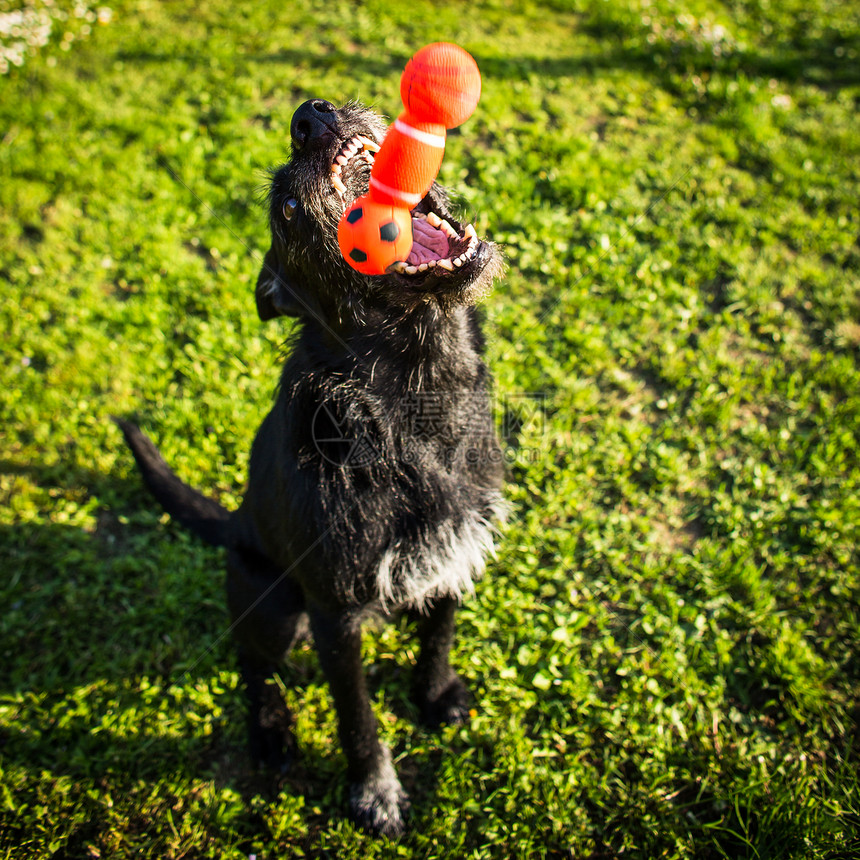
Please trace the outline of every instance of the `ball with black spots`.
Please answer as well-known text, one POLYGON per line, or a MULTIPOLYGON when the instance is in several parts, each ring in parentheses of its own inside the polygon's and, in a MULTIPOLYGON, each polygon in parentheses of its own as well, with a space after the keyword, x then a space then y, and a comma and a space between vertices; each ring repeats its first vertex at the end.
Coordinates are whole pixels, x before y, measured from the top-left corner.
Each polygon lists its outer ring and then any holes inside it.
POLYGON ((344 257, 353 268, 365 274, 372 275, 384 274, 393 263, 407 260, 413 244, 411 217, 408 209, 382 204, 363 198, 353 204, 338 224, 338 241, 344 257))

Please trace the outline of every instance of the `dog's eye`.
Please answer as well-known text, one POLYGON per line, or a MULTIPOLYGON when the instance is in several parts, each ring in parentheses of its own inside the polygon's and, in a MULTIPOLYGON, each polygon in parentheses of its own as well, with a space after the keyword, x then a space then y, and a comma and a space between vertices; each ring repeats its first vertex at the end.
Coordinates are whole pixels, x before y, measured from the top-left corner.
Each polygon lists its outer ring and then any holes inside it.
POLYGON ((288 221, 290 221, 294 215, 297 208, 297 200, 293 198, 289 198, 283 205, 283 212, 284 218, 288 221))

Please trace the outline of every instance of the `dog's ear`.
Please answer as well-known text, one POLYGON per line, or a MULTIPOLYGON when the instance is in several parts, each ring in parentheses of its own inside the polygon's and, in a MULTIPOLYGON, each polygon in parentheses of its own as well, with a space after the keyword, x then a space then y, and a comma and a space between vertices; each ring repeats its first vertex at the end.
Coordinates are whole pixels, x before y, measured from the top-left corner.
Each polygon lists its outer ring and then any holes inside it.
POLYGON ((257 308, 260 319, 264 321, 280 316, 300 316, 313 315, 318 312, 318 303, 306 290, 287 279, 273 243, 266 254, 257 282, 255 293, 257 308))

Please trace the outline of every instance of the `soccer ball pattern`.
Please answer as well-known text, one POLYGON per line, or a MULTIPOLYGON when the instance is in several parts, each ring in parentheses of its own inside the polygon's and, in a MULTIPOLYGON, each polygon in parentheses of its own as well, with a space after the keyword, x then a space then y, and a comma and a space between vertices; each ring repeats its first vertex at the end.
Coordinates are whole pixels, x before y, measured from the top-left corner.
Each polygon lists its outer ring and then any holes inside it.
POLYGON ((355 202, 340 221, 338 227, 338 242, 345 257, 352 267, 365 274, 381 274, 394 262, 405 261, 411 249, 413 240, 410 210, 386 204, 378 203, 366 197, 355 202))

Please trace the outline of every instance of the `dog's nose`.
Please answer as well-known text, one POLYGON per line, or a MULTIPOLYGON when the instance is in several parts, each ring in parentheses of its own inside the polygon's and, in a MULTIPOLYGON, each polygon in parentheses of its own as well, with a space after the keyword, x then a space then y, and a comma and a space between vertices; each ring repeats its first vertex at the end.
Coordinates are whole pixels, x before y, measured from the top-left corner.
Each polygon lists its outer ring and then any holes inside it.
POLYGON ((302 104, 295 112, 291 121, 291 137, 294 150, 298 151, 304 148, 314 148, 327 144, 332 137, 337 133, 337 118, 335 106, 327 101, 320 99, 312 99, 302 104))

